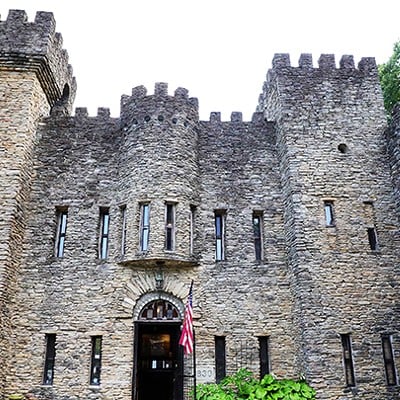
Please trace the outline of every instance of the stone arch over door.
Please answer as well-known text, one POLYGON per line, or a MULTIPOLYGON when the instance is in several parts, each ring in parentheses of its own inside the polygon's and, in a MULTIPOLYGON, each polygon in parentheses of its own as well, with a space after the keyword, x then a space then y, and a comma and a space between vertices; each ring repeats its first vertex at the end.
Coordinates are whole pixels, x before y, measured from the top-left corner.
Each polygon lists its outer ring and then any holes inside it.
POLYGON ((170 294, 162 292, 151 292, 142 296, 136 303, 133 310, 133 321, 139 321, 144 319, 141 316, 146 307, 147 307, 152 303, 159 301, 160 302, 164 302, 168 307, 168 303, 175 309, 178 314, 171 319, 176 321, 183 320, 184 310, 184 305, 182 301, 174 296, 170 294))

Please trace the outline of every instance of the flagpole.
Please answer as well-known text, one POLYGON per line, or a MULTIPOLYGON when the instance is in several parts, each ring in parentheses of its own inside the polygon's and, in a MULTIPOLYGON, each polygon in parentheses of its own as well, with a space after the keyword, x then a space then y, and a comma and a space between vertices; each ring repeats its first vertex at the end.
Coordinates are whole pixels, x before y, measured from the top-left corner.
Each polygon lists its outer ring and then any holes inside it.
POLYGON ((197 398, 197 394, 196 389, 197 383, 196 364, 196 346, 195 331, 193 327, 193 370, 194 388, 193 392, 194 396, 194 400, 198 399, 197 398))

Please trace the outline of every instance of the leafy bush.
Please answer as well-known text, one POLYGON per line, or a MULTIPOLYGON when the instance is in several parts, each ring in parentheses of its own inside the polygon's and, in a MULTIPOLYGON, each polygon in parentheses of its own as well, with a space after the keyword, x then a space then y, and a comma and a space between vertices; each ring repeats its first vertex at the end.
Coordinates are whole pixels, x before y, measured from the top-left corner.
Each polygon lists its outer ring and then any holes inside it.
POLYGON ((315 400, 315 390, 310 387, 304 380, 278 379, 271 375, 266 375, 260 380, 255 379, 250 371, 241 368, 236 374, 227 377, 218 384, 199 384, 196 389, 196 400, 315 400))
POLYGON ((394 44, 393 53, 387 62, 378 66, 379 77, 382 88, 384 100, 385 109, 390 120, 392 111, 396 103, 400 101, 400 40, 394 44))

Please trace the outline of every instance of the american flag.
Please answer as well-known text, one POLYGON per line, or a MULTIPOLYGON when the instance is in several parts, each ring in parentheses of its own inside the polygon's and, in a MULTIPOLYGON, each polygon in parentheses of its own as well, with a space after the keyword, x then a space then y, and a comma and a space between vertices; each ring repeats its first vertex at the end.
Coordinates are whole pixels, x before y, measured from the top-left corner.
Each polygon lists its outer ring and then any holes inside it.
POLYGON ((193 280, 191 283, 184 316, 183 326, 179 342, 180 345, 184 346, 184 353, 189 354, 193 352, 193 345, 194 347, 193 338, 194 338, 193 333, 193 315, 192 302, 192 298, 193 280))

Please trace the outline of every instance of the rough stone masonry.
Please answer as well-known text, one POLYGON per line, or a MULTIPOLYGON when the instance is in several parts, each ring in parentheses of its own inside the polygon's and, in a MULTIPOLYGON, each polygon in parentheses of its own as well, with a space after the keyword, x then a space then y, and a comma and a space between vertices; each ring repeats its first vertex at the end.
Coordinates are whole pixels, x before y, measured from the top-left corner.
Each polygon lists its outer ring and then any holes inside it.
POLYGON ((133 88, 131 95, 122 96, 120 118, 111 118, 108 109, 99 108, 97 116, 90 116, 83 107, 71 112, 77 85, 52 14, 40 11, 31 23, 23 11, 11 10, 6 20, 0 21, 0 332, 0 399, 16 394, 28 398, 63 400, 98 399, 175 400, 188 399, 193 385, 193 358, 177 344, 190 282, 194 281, 193 301, 197 382, 215 382, 243 367, 258 375, 270 372, 280 377, 303 377, 316 389, 318 399, 399 400, 400 326, 399 310, 400 120, 398 110, 388 127, 374 58, 362 58, 356 67, 352 56, 343 56, 338 63, 333 55, 322 55, 315 66, 312 56, 304 53, 295 67, 285 53, 275 55, 251 122, 242 121, 241 113, 232 113, 231 121, 221 121, 220 113, 211 113, 209 121, 199 121, 198 101, 182 88, 169 95, 167 85, 159 82, 150 95, 144 87, 133 88))

